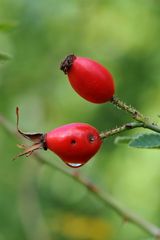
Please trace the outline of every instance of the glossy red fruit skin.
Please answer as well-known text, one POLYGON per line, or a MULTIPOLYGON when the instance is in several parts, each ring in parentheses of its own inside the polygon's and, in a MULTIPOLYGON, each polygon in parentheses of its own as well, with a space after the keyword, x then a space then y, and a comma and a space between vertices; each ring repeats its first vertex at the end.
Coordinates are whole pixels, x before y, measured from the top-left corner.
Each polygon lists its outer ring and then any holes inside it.
POLYGON ((63 70, 68 76, 68 78, 73 88, 80 96, 89 101, 97 104, 102 103, 109 101, 110 101, 114 94, 114 82, 111 74, 107 69, 97 62, 93 60, 86 58, 81 57, 77 57, 73 55, 69 55, 62 63, 61 66, 61 70, 63 70))
POLYGON ((84 123, 74 123, 70 124, 64 125, 53 130, 49 132, 45 135, 45 141, 46 147, 52 151, 60 157, 66 164, 71 163, 78 163, 82 165, 86 163, 92 156, 96 154, 100 147, 102 142, 100 138, 99 133, 96 128, 95 128, 88 124, 84 123))

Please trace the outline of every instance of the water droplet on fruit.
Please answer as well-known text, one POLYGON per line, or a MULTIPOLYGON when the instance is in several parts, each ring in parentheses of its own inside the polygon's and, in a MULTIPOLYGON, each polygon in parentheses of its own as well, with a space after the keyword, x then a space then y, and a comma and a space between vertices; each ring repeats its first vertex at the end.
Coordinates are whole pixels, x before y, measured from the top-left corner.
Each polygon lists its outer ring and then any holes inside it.
POLYGON ((77 168, 82 166, 84 164, 78 163, 66 163, 67 165, 73 168, 77 168))

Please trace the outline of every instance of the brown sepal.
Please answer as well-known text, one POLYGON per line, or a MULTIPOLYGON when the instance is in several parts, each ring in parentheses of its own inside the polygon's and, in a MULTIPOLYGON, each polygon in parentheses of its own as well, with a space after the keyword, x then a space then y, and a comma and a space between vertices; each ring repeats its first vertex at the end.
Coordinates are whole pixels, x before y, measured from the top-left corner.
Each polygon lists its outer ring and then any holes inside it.
POLYGON ((42 133, 34 133, 24 132, 19 129, 19 109, 17 106, 16 109, 17 122, 16 124, 17 130, 23 137, 31 141, 36 143, 42 140, 44 134, 42 133))
POLYGON ((18 145, 19 148, 24 149, 24 151, 14 157, 13 160, 15 160, 17 158, 26 155, 24 156, 29 157, 34 151, 39 149, 42 148, 42 144, 40 143, 36 143, 32 145, 28 147, 27 147, 23 145, 18 145))
POLYGON ((24 132, 19 129, 19 109, 17 106, 16 111, 17 121, 16 125, 18 133, 25 138, 33 142, 34 144, 30 146, 26 146, 22 144, 18 144, 17 146, 22 149, 24 149, 25 150, 21 153, 15 156, 13 159, 14 160, 18 157, 26 155, 24 156, 28 157, 29 156, 36 150, 43 148, 46 150, 47 150, 47 148, 45 144, 44 137, 45 135, 42 133, 28 133, 24 132))

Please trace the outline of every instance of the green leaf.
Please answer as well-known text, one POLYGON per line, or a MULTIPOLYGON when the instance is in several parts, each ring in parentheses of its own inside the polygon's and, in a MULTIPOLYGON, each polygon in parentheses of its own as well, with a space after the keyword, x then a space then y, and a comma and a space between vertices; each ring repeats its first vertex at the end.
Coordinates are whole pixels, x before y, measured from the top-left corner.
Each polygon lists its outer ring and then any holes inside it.
POLYGON ((7 32, 11 30, 17 26, 17 23, 14 21, 10 22, 8 22, 0 23, 0 31, 2 31, 7 32))
POLYGON ((139 135, 135 137, 129 142, 129 146, 137 148, 146 148, 151 149, 160 148, 160 134, 150 133, 152 134, 145 134, 139 135))
POLYGON ((117 144, 128 144, 134 137, 123 136, 119 136, 115 138, 114 143, 117 144))
POLYGON ((11 56, 7 55, 9 54, 4 53, 0 53, 0 63, 11 59, 11 56))

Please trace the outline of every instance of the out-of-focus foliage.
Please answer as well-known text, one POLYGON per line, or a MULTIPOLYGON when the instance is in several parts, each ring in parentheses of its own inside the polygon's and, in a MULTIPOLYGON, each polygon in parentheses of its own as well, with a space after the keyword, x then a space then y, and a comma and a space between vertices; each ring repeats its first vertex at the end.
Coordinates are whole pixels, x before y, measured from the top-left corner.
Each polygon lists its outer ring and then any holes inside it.
POLYGON ((160 134, 154 133, 143 133, 145 134, 141 134, 130 136, 119 136, 114 140, 115 144, 129 144, 129 146, 139 148, 153 149, 160 148, 160 134))
POLYGON ((10 56, 5 53, 0 53, 0 62, 5 62, 5 61, 10 59, 10 56))
POLYGON ((151 148, 149 149, 154 148, 152 149, 156 148, 160 148, 160 135, 158 134, 150 133, 152 134, 142 134, 136 137, 131 141, 129 145, 132 147, 141 148, 151 148))
MULTIPOLYGON (((97 105, 92 104, 79 97, 71 88, 66 77, 59 69, 59 64, 64 57, 70 53, 95 59, 107 67, 113 74, 116 86, 116 94, 123 100, 135 106, 146 115, 152 116, 158 122, 160 95, 160 43, 160 2, 153 0, 117 0, 113 1, 95 0, 45 0, 0 0, 0 52, 13 57, 3 65, 0 61, 0 112, 15 125, 15 108, 19 105, 21 112, 20 124, 23 130, 46 132, 57 126, 72 122, 87 122, 102 130, 108 129, 129 121, 129 117, 109 104, 97 105)), ((147 239, 147 234, 131 224, 122 224, 122 219, 91 195, 81 186, 66 176, 47 167, 38 165, 32 157, 27 159, 22 158, 12 163, 11 159, 19 151, 16 146, 17 141, 0 127, 0 240, 42 239, 75 240, 128 239, 147 239)), ((86 165, 79 170, 82 174, 86 175, 104 189, 111 192, 126 205, 153 222, 159 224, 160 220, 160 173, 160 159, 158 150, 141 150, 129 148, 125 145, 114 145, 114 138, 106 140, 100 152, 86 165)), ((49 152, 43 152, 44 156, 64 165, 56 156, 49 152)), ((135 134, 138 130, 133 130, 135 134)))

